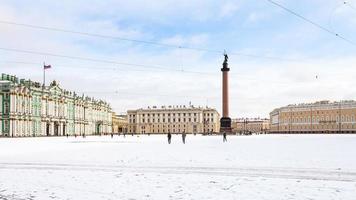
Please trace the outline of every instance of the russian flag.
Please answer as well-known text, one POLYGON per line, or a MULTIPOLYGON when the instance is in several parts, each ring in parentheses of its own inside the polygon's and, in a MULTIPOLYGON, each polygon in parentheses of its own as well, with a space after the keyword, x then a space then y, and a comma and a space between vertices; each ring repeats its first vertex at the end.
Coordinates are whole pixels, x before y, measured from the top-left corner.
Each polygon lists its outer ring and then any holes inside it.
POLYGON ((44 65, 44 69, 47 70, 45 69, 50 69, 51 67, 51 65, 44 65))

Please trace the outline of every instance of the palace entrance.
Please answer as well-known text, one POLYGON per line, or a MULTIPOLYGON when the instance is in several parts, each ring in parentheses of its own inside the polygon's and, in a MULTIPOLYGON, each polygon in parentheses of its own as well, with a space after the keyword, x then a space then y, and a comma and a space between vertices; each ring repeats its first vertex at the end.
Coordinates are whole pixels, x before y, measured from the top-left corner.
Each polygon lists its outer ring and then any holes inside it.
POLYGON ((57 136, 59 135, 59 123, 58 122, 54 122, 54 135, 57 136))

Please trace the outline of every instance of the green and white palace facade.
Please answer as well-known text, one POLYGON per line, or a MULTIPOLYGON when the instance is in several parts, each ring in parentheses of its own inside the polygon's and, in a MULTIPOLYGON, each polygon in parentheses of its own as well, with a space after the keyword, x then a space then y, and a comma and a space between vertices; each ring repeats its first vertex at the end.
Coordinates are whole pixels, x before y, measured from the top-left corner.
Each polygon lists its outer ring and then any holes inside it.
POLYGON ((98 135, 112 133, 112 111, 110 105, 104 101, 78 95, 74 92, 63 90, 55 80, 48 86, 42 86, 40 83, 29 80, 19 79, 15 76, 2 74, 0 81, 0 137, 24 137, 47 136, 82 135, 98 135))

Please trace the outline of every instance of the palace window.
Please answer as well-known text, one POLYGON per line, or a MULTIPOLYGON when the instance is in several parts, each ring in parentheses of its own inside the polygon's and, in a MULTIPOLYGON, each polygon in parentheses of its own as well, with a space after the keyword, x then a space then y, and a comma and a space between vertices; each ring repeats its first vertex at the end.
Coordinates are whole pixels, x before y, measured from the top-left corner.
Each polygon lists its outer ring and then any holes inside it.
POLYGON ((7 132, 8 132, 9 121, 8 120, 4 120, 4 131, 7 132))
POLYGON ((8 102, 5 102, 4 105, 4 113, 9 113, 9 106, 8 102))

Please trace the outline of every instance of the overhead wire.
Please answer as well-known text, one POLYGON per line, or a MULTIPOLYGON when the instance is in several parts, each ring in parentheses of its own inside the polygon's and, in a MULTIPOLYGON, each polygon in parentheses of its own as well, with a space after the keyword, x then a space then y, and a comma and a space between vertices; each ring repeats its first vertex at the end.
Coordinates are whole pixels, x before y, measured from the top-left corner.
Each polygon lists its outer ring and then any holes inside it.
POLYGON ((343 36, 338 33, 331 30, 317 23, 290 9, 286 7, 281 4, 277 3, 276 1, 270 0, 265 0, 272 4, 280 8, 297 17, 322 30, 328 33, 337 37, 342 40, 343 40, 348 43, 354 46, 356 46, 356 43, 353 41, 343 36))
POLYGON ((355 7, 347 1, 342 2, 345 4, 343 5, 346 5, 355 11, 356 11, 356 7, 355 7))
POLYGON ((103 63, 121 65, 139 68, 144 68, 157 69, 167 71, 171 71, 187 73, 205 74, 212 75, 209 73, 195 71, 183 70, 166 67, 162 66, 154 65, 148 65, 131 63, 115 61, 113 60, 98 59, 85 57, 73 56, 69 55, 57 54, 52 53, 35 51, 10 48, 8 48, 0 47, 0 50, 6 51, 23 53, 27 54, 31 54, 48 56, 64 58, 78 60, 95 62, 99 63, 103 63))
MULTIPOLYGON (((59 28, 44 26, 29 24, 14 22, 10 21, 0 20, 0 24, 5 24, 9 25, 26 27, 28 28, 44 30, 49 31, 61 32, 65 33, 82 35, 86 36, 102 38, 107 39, 117 40, 144 44, 151 45, 166 47, 173 48, 191 50, 205 52, 219 54, 223 54, 225 50, 220 50, 194 47, 182 45, 177 45, 151 41, 127 38, 115 36, 101 34, 85 32, 71 30, 59 28)), ((300 59, 289 58, 285 58, 272 56, 266 56, 250 54, 245 53, 241 52, 237 52, 229 51, 228 54, 232 55, 257 58, 266 59, 278 60, 283 61, 300 62, 300 59)))

